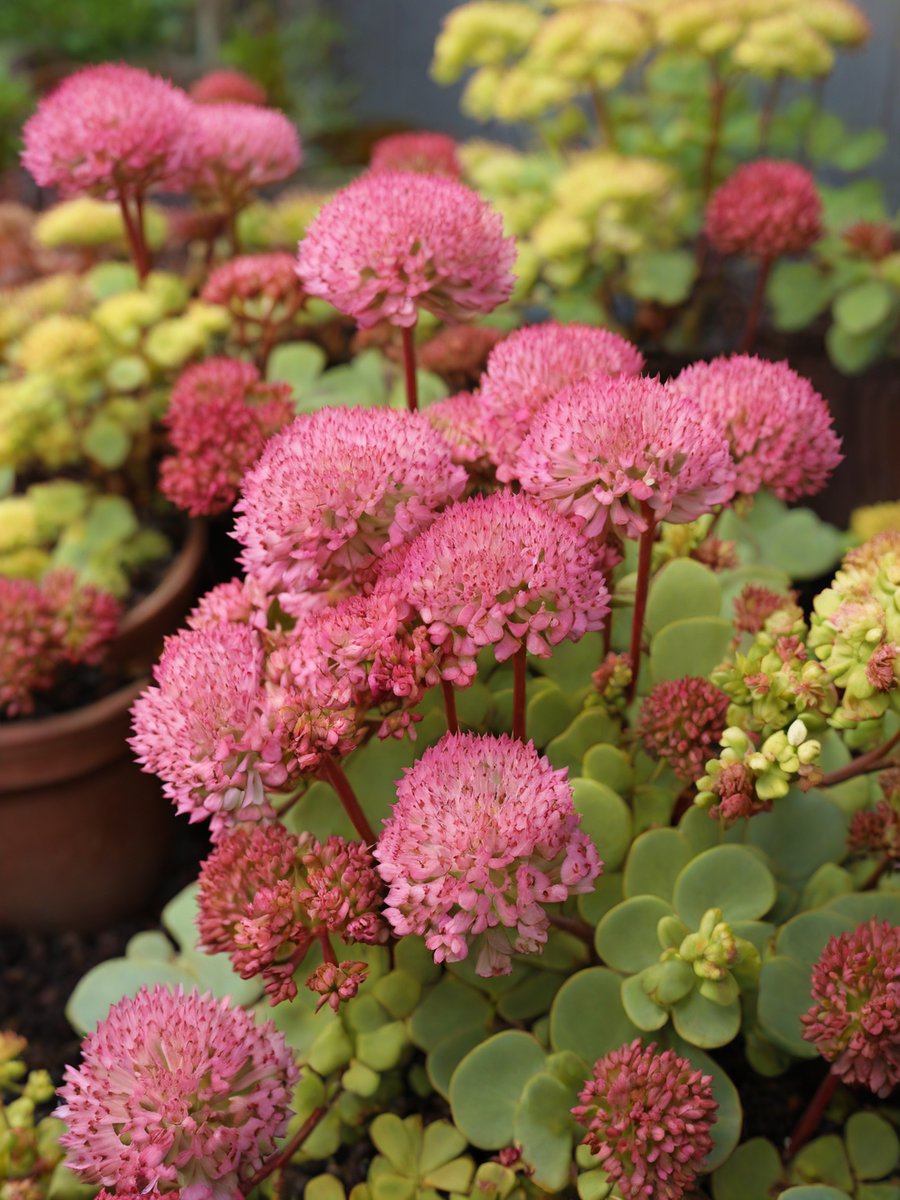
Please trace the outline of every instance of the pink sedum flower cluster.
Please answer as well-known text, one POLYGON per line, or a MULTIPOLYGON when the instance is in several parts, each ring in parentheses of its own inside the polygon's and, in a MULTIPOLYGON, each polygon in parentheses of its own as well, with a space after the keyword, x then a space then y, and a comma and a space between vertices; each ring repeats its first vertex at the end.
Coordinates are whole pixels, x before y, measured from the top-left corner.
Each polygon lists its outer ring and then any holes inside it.
POLYGON ((900 929, 887 921, 879 923, 874 918, 853 931, 831 937, 813 970, 812 979, 813 1006, 801 1018, 805 1027, 803 1035, 831 1065, 831 1070, 847 1085, 863 1085, 880 1097, 886 1099, 900 1082, 900 929))
POLYGON ((121 64, 106 64, 84 68, 68 77, 46 97, 24 127, 23 164, 41 187, 57 187, 65 196, 83 192, 111 199, 120 191, 124 194, 141 194, 153 186, 175 187, 185 164, 187 149, 183 131, 193 106, 185 93, 168 82, 141 69, 121 64))
POLYGON ((229 101, 262 106, 266 104, 267 97, 263 87, 244 73, 234 68, 221 68, 208 72, 190 86, 189 94, 196 103, 219 103, 229 101))
POLYGON ((808 170, 793 162, 762 159, 739 167, 712 195, 706 211, 706 233, 713 246, 722 254, 741 254, 767 261, 806 251, 822 234, 822 207, 813 176, 808 170))
POLYGON ((566 639, 577 641, 584 633, 601 629, 609 612, 608 593, 595 553, 570 521, 529 496, 504 491, 451 506, 411 544, 401 575, 401 584, 427 627, 432 642, 442 650, 442 675, 448 679, 468 679, 475 671, 475 657, 485 646, 492 646, 498 662, 508 659, 520 646, 540 657, 549 657, 553 646, 566 639))
POLYGON ((398 170, 442 175, 454 179, 461 179, 462 171, 457 152, 457 143, 452 137, 439 133, 423 131, 415 131, 388 135, 375 142, 370 158, 371 171, 398 170))
POLYGON ((447 735, 423 754, 397 785, 397 799, 375 851, 381 875, 389 888, 385 913, 396 935, 421 934, 437 963, 461 961, 477 951, 476 972, 484 977, 510 973, 512 954, 541 952, 550 924, 543 905, 563 902, 570 894, 591 891, 602 866, 592 841, 581 831, 565 770, 557 770, 529 744, 510 738, 461 734, 447 735))
POLYGON ((223 621, 248 625, 261 631, 267 628, 267 611, 271 600, 253 577, 239 577, 215 586, 201 598, 188 615, 187 620, 188 627, 195 630, 203 629, 223 621))
POLYGON ((172 992, 158 986, 119 1001, 83 1043, 81 1066, 67 1067, 57 1114, 69 1125, 60 1140, 68 1152, 67 1165, 87 1182, 115 1189, 116 1194, 180 1194, 182 1200, 241 1200, 254 1176, 287 1129, 293 1087, 299 1074, 291 1051, 272 1023, 257 1025, 252 1015, 208 994, 172 992))
POLYGON ((477 393, 461 392, 430 404, 424 411, 427 420, 442 436, 450 447, 453 461, 465 465, 471 470, 488 465, 488 443, 481 398, 477 393))
POLYGON ((254 255, 239 255, 223 263, 212 271, 202 289, 201 296, 203 301, 227 308, 236 320, 269 323, 285 309, 298 307, 304 296, 298 280, 293 256, 286 252, 271 252, 254 255))
POLYGON ((642 702, 637 729, 648 755, 667 763, 680 780, 694 783, 705 774, 705 762, 718 754, 719 741, 727 725, 728 696, 705 678, 685 676, 681 679, 657 684, 642 702))
POLYGON ((498 344, 490 354, 479 390, 490 454, 498 469, 498 477, 505 482, 513 479, 515 457, 535 416, 549 399, 566 387, 597 373, 604 373, 613 378, 639 375, 644 365, 643 355, 625 339, 610 331, 576 323, 566 324, 548 322, 516 330, 498 344))
POLYGON ((318 212, 299 248, 299 274, 308 293, 324 299, 368 329, 384 319, 396 326, 413 327, 420 306, 444 320, 458 320, 491 311, 510 297, 515 280, 511 271, 516 255, 514 240, 503 235, 502 218, 477 193, 455 180, 439 176, 389 170, 368 173, 341 190, 318 212))
POLYGON ((227 102, 194 105, 185 134, 187 150, 183 176, 184 187, 205 201, 221 205, 231 212, 238 211, 258 188, 286 179, 298 169, 303 158, 296 128, 282 112, 252 103, 227 102))
POLYGON ((268 591, 284 593, 324 592, 337 583, 362 580, 384 550, 405 542, 431 521, 442 506, 460 495, 466 483, 466 472, 452 461, 448 445, 422 415, 385 409, 332 408, 301 416, 268 443, 259 462, 245 477, 234 534, 243 545, 242 564, 268 591))
POLYGON ((843 457, 828 406, 808 380, 795 373, 786 362, 772 362, 744 354, 693 364, 666 386, 670 391, 695 403, 726 435, 737 472, 736 493, 750 496, 764 486, 782 500, 790 502, 820 492, 843 457))
POLYGON ((611 526, 632 539, 645 531, 650 522, 689 523, 732 498, 736 476, 726 440, 712 422, 692 402, 676 394, 653 378, 612 378, 596 375, 564 389, 539 411, 518 454, 513 470, 525 490, 577 520, 586 538, 601 535, 611 526))
POLYGON ((713 1097, 711 1077, 694 1068, 690 1061, 669 1049, 658 1053, 655 1042, 645 1048, 639 1038, 599 1059, 579 1098, 581 1103, 572 1110, 577 1120, 589 1130, 583 1139, 623 1200, 682 1200, 713 1147, 710 1131, 718 1106, 713 1097))
POLYGON ((295 415, 289 384, 264 383, 253 364, 225 358, 213 358, 188 367, 175 383, 164 420, 170 442, 176 452, 163 460, 160 470, 160 487, 166 497, 193 516, 210 516, 226 511, 235 501, 242 478, 259 457, 267 440, 295 415))

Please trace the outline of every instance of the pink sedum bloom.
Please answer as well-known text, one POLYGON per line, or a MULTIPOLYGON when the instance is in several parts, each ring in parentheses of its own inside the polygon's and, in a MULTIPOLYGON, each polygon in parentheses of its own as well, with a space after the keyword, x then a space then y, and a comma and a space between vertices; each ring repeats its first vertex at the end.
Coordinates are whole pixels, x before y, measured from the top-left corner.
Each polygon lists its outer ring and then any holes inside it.
POLYGON ((217 585, 202 597, 188 615, 186 621, 189 628, 199 630, 223 622, 248 625, 261 631, 267 628, 267 614, 271 601, 255 580, 249 577, 239 577, 217 585))
POLYGON ((454 321, 491 311, 510 297, 515 279, 511 271, 516 253, 513 239, 504 237, 501 215, 471 189, 456 180, 404 171, 371 171, 338 192, 317 214, 299 248, 299 274, 308 293, 323 298, 367 330, 384 319, 396 326, 412 327, 416 323, 419 306, 445 320, 454 321))
POLYGON ((320 997, 316 1009, 316 1013, 327 1003, 333 1012, 337 1012, 342 1002, 355 997, 368 972, 368 967, 366 963, 354 960, 346 960, 339 963, 326 962, 320 965, 310 976, 306 982, 306 986, 320 997))
POLYGON ((232 213, 244 206, 259 188, 287 179, 300 167, 302 152, 296 128, 281 111, 248 103, 222 102, 194 105, 185 135, 189 151, 183 175, 184 186, 208 203, 220 204, 232 213))
POLYGON ((557 770, 529 744, 504 736, 447 735, 425 752, 397 785, 397 799, 375 851, 381 876, 389 887, 385 914, 397 936, 421 934, 437 963, 461 961, 477 950, 476 972, 483 977, 510 973, 512 953, 539 953, 547 939, 549 921, 543 905, 562 902, 571 894, 591 891, 602 866, 592 841, 580 830, 565 769, 557 770))
POLYGON ((782 256, 804 253, 822 234, 822 206, 813 176, 807 169, 793 162, 762 159, 739 167, 712 195, 706 211, 706 233, 713 246, 722 254, 740 254, 770 261, 782 256))
POLYGON ((786 362, 772 362, 748 355, 736 355, 693 364, 667 385, 668 390, 695 403, 726 435, 737 472, 736 493, 750 496, 763 487, 769 488, 779 499, 790 502, 820 492, 842 459, 840 444, 826 403, 807 380, 794 372, 786 362))
POLYGON ((172 187, 184 164, 186 152, 183 130, 193 108, 188 96, 169 82, 144 70, 122 64, 106 64, 84 68, 68 77, 42 101, 24 128, 23 164, 41 187, 56 187, 65 195, 84 193, 111 199, 119 193, 138 196, 154 186, 172 187))
POLYGON ((644 365, 643 354, 629 342, 611 331, 581 324, 549 322, 519 329, 500 342, 491 352, 480 387, 484 424, 491 456, 498 468, 498 477, 506 482, 514 478, 513 463, 533 418, 546 402, 564 388, 597 373, 605 373, 612 378, 639 375, 644 365))
POLYGON ((296 272, 293 256, 286 252, 271 252, 254 255, 239 255, 216 267, 210 274, 201 292, 201 297, 205 302, 226 307, 236 319, 254 320, 264 325, 271 322, 270 311, 276 315, 290 306, 297 307, 304 297, 296 272))
POLYGON ((375 142, 370 158, 371 171, 398 170, 442 175, 454 179, 461 179, 462 170, 457 153, 457 143, 452 137, 439 133, 423 131, 414 131, 388 135, 375 142))
POLYGON ((244 73, 234 68, 220 68, 207 73, 190 85, 189 94, 196 103, 219 103, 229 101, 264 106, 267 98, 263 87, 244 73))
POLYGON ((589 1130, 583 1139, 623 1200, 682 1200, 713 1147, 710 1131, 718 1106, 713 1097, 712 1078, 693 1068, 692 1062, 670 1050, 658 1052, 655 1042, 645 1048, 638 1039, 599 1058, 572 1113, 589 1130))
POLYGON ((90 1183, 116 1189, 116 1194, 180 1193, 181 1200, 241 1200, 251 1180, 287 1130, 292 1092, 299 1074, 292 1052, 272 1023, 257 1025, 252 1015, 208 994, 173 992, 158 986, 119 1001, 83 1043, 81 1066, 66 1068, 58 1114, 69 1126, 59 1141, 68 1151, 67 1165, 90 1183))
POLYGON ((625 536, 635 538, 653 522, 689 523, 732 498, 736 476, 726 440, 716 427, 693 403, 671 392, 655 378, 611 378, 597 374, 560 392, 539 411, 516 459, 514 472, 525 490, 579 521, 586 538, 602 535, 610 524, 625 536))
POLYGON ((812 987, 813 1006, 801 1018, 805 1027, 803 1035, 831 1065, 831 1070, 846 1084, 864 1086, 885 1100, 900 1083, 900 928, 887 921, 879 923, 874 918, 853 931, 835 936, 829 940, 813 970, 812 987))
POLYGON ((323 592, 337 584, 361 580, 387 548, 402 544, 433 520, 438 509, 461 494, 466 482, 466 471, 453 463, 448 445, 422 415, 385 409, 332 408, 301 416, 268 443, 258 464, 245 477, 234 534, 244 547, 242 564, 269 592, 323 592))
POLYGON ((154 669, 155 686, 146 689, 132 707, 133 735, 129 742, 144 770, 162 778, 165 793, 192 822, 210 818, 212 832, 216 836, 235 822, 274 815, 264 789, 281 787, 288 778, 279 732, 269 710, 263 686, 264 649, 258 633, 247 626, 222 622, 197 630, 183 630, 167 639, 160 661, 154 669))
POLYGON ((705 761, 718 755, 720 739, 727 725, 726 716, 729 704, 727 695, 703 677, 686 676, 681 679, 658 683, 642 701, 637 729, 647 752, 653 759, 665 761, 683 782, 695 782, 705 774, 705 761))
POLYGON ((401 575, 407 596, 419 612, 433 642, 448 656, 441 669, 445 679, 466 678, 474 673, 477 653, 491 645, 498 661, 507 660, 520 646, 540 657, 549 657, 553 647, 565 639, 576 641, 587 632, 602 629, 609 611, 607 588, 595 554, 570 521, 531 497, 504 491, 451 506, 411 544, 401 575))
POLYGON ((473 469, 488 466, 488 443, 483 417, 483 405, 479 395, 467 392, 460 392, 428 405, 424 412, 427 420, 443 437, 449 445, 453 461, 473 469))

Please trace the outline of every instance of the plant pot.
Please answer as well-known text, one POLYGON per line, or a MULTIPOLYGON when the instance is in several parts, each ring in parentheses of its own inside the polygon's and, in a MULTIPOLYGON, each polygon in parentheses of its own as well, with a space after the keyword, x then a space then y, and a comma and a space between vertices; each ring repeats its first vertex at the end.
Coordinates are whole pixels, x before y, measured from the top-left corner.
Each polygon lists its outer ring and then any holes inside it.
POLYGON ((69 713, 0 725, 0 925, 26 931, 85 931, 100 928, 138 911, 151 899, 158 884, 174 819, 172 806, 163 796, 157 779, 140 771, 127 744, 132 703, 149 682, 146 671, 157 657, 165 635, 175 630, 195 597, 206 541, 204 525, 192 523, 185 544, 158 587, 127 614, 111 651, 114 661, 138 679, 101 699, 69 713))

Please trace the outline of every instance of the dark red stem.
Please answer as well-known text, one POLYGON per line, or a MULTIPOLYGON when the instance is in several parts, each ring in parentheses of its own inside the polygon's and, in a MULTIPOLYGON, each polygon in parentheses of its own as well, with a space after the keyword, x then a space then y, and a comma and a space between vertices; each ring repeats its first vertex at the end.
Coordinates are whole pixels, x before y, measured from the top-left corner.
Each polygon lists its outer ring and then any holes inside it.
POLYGON ((788 1161, 794 1157, 800 1149, 817 1130, 824 1112, 830 1102, 838 1081, 838 1076, 829 1071, 820 1084, 796 1126, 786 1146, 785 1157, 788 1161))
POLYGON ((740 347, 740 353, 749 353, 754 346, 759 319, 762 309, 764 295, 773 260, 768 258, 761 260, 748 313, 743 336, 740 347))
POLYGON ((626 695, 626 704, 633 700, 636 691, 640 666, 642 636, 651 570, 652 552, 655 534, 655 523, 652 511, 646 501, 641 501, 641 513, 646 525, 645 531, 640 534, 638 564, 630 646, 630 660, 632 676, 626 695))
POLYGON ((879 881, 893 862, 893 858, 891 854, 884 854, 881 859, 860 889, 860 891, 866 891, 873 890, 877 885, 879 881))
POLYGON ((409 327, 403 326, 402 331, 402 340, 405 382, 408 407, 410 411, 418 411, 418 398, 415 353, 415 326, 409 327))
POLYGON ((356 831, 367 845, 374 845, 377 838, 362 809, 348 778, 339 763, 329 756, 324 755, 320 769, 321 776, 333 787, 340 799, 356 831))
POLYGON ((445 709, 448 730, 451 734, 455 734, 459 732, 459 726, 455 698, 455 694, 453 684, 448 680, 442 678, 441 685, 445 709))
POLYGON ((238 211, 234 206, 229 205, 226 211, 226 230, 233 254, 238 256, 241 252, 241 244, 237 221, 238 211))
POLYGON ((321 930, 318 935, 318 940, 322 949, 323 961, 335 965, 339 963, 327 932, 321 930))
POLYGON ((883 744, 853 760, 845 766, 830 773, 824 775, 816 786, 821 788, 835 785, 860 775, 891 765, 890 762, 883 763, 881 761, 900 740, 900 730, 883 744))
POLYGON ((262 1182, 274 1172, 285 1166, 321 1121, 328 1111, 329 1106, 320 1106, 313 1111, 297 1132, 283 1148, 267 1162, 263 1165, 244 1187, 244 1196, 248 1195, 262 1182))
POLYGON ((527 653, 526 648, 523 644, 515 652, 513 656, 513 726, 512 731, 513 737, 524 742, 526 737, 526 681, 527 653))
POLYGON ((569 917, 562 915, 548 913, 548 919, 551 925, 576 937, 583 942, 592 950, 594 949, 595 939, 594 927, 577 917, 569 917))
POLYGON ((148 276, 151 266, 149 254, 141 226, 142 208, 138 200, 136 216, 131 213, 125 193, 121 189, 116 193, 135 269, 141 282, 148 276))

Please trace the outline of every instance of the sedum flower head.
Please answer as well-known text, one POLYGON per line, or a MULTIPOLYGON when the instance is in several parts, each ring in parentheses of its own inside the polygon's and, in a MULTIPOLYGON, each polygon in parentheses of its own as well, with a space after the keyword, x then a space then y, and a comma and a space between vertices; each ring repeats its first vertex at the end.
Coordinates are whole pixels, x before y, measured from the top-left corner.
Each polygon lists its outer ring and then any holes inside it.
POLYGON ((605 373, 614 378, 639 374, 644 364, 643 354, 622 337, 607 330, 576 323, 568 324, 550 322, 514 331, 491 351, 480 387, 480 395, 491 457, 498 467, 498 477, 507 481, 513 478, 512 470, 516 454, 534 417, 548 400, 564 388, 597 373, 605 373))
POLYGON ((228 309, 232 316, 268 324, 279 308, 302 300, 302 290, 298 280, 293 256, 286 252, 273 252, 254 255, 240 255, 225 262, 212 271, 201 292, 201 297, 206 303, 220 305, 228 309))
POLYGON ((711 1077, 694 1068, 690 1061, 671 1050, 658 1052, 655 1042, 645 1048, 639 1038, 599 1059, 572 1112, 588 1131, 583 1140, 624 1200, 682 1200, 713 1147, 710 1131, 718 1106, 713 1097, 711 1077))
POLYGON ((813 1043, 842 1081, 849 1085, 861 1084, 882 1098, 887 1098, 900 1081, 900 929, 887 921, 880 924, 874 918, 853 931, 831 937, 813 970, 812 981, 813 1006, 801 1018, 805 1028, 803 1038, 813 1043))
POLYGON ((486 467, 488 458, 487 434, 485 428, 483 403, 478 393, 460 392, 431 404, 424 410, 427 420, 442 436, 450 448, 452 460, 456 463, 465 465, 472 469, 486 467))
POLYGON ((246 103, 222 102, 196 105, 192 109, 186 135, 189 151, 183 175, 184 185, 205 200, 222 205, 232 212, 245 205, 256 190, 263 186, 284 180, 297 170, 303 158, 296 128, 281 111, 246 103))
POLYGON ((697 782, 696 804, 708 810, 711 818, 720 820, 726 828, 740 819, 771 810, 773 802, 786 796, 792 784, 811 786, 819 773, 817 763, 821 750, 821 742, 810 737, 803 721, 796 719, 786 730, 778 729, 758 745, 758 738, 735 725, 726 729, 720 743, 723 748, 719 757, 706 762, 706 773, 697 782))
MULTIPOLYGON (((900 810, 890 800, 882 799, 871 809, 857 811, 851 819, 847 841, 848 849, 851 854, 867 854, 883 856, 894 862, 900 862, 900 810)), ((881 778, 883 786, 885 776, 889 772, 885 772, 881 778)), ((887 794, 891 794, 888 787, 887 794)), ((890 777, 888 783, 890 788, 890 777)))
POLYGON ((222 622, 248 625, 263 631, 267 625, 267 612, 271 600, 253 577, 236 577, 214 587, 202 597, 188 615, 186 621, 189 628, 197 630, 222 622))
POLYGON ((439 133, 423 131, 396 133, 375 141, 370 158, 370 167, 372 171, 394 170, 438 174, 454 179, 460 179, 462 170, 457 153, 457 143, 452 137, 439 133))
POLYGON ((770 261, 784 255, 803 253, 821 236, 822 207, 813 176, 804 167, 792 162, 761 159, 738 168, 729 179, 716 190, 709 202, 706 215, 706 232, 713 246, 722 254, 740 254, 770 261))
POLYGON ((361 985, 364 981, 368 970, 367 963, 354 960, 346 960, 339 963, 324 962, 312 973, 306 982, 306 986, 320 997, 316 1009, 317 1013, 327 1003, 333 1011, 337 1012, 341 1003, 356 996, 361 985))
POLYGON ((694 782, 705 774, 704 766, 710 755, 717 752, 719 741, 726 726, 728 697, 705 678, 687 676, 681 679, 657 684, 641 704, 638 728, 648 754, 667 763, 678 777, 685 782, 694 782))
POLYGON ((531 745, 504 736, 447 735, 425 752, 397 785, 397 802, 375 849, 381 875, 389 888, 385 913, 397 935, 420 934, 438 962, 463 961, 473 947, 477 950, 476 972, 484 977, 510 973, 512 954, 541 952, 550 925, 543 905, 564 901, 570 894, 590 891, 602 865, 592 841, 581 831, 565 770, 556 770, 531 745))
POLYGON ((273 1024, 258 1025, 250 1014, 208 994, 172 992, 158 986, 119 1001, 83 1044, 81 1066, 66 1068, 58 1114, 69 1126, 61 1141, 68 1152, 68 1166, 90 1182, 127 1193, 180 1194, 182 1200, 238 1200, 287 1128, 292 1090, 299 1074, 291 1051, 273 1024))
POLYGON ((312 221, 299 250, 299 274, 308 293, 323 298, 367 329, 384 319, 397 326, 413 327, 419 306, 446 320, 456 320, 491 311, 511 296, 514 280, 511 270, 516 254, 513 239, 504 237, 501 217, 477 193, 456 180, 413 172, 385 170, 366 174, 335 194, 312 221))
POLYGON ((23 164, 40 186, 58 188, 65 196, 85 192, 103 198, 115 198, 118 189, 126 193, 142 193, 154 185, 172 185, 184 164, 186 148, 182 131, 192 109, 187 96, 167 81, 144 70, 122 64, 106 64, 84 68, 67 78, 45 98, 24 127, 23 164))
POLYGON ((234 68, 221 68, 208 72, 190 86, 189 92, 191 99, 198 103, 208 104, 226 102, 233 102, 262 106, 266 104, 266 92, 262 86, 243 72, 234 68))
POLYGON ((764 486, 782 500, 793 501, 820 492, 841 460, 840 445, 827 404, 806 379, 794 372, 786 362, 772 362, 748 355, 736 355, 693 364, 667 386, 674 392, 693 401, 726 435, 737 472, 736 493, 751 495, 764 486))
POLYGON ((728 447, 720 431, 692 402, 671 392, 655 378, 612 378, 596 375, 561 390, 536 416, 515 460, 514 472, 525 490, 577 519, 588 537, 602 534, 609 523, 630 538, 646 530, 649 520, 687 523, 732 499, 735 475, 728 447))
POLYGON ((608 612, 608 592, 594 552, 568 520, 531 497, 504 491, 451 506, 411 544, 401 575, 409 599, 418 610, 434 644, 450 656, 441 669, 446 678, 469 677, 475 670, 475 656, 486 646, 493 646, 497 661, 505 661, 521 646, 539 657, 549 657, 552 647, 566 639, 577 641, 584 633, 602 628, 608 612))
POLYGON ((403 543, 431 521, 438 509, 461 493, 466 481, 465 470, 453 463, 448 445, 422 415, 385 409, 333 408, 298 417, 287 429, 269 441, 258 464, 245 476, 235 535, 244 547, 242 563, 270 591, 320 590, 367 572, 385 549, 403 543))

